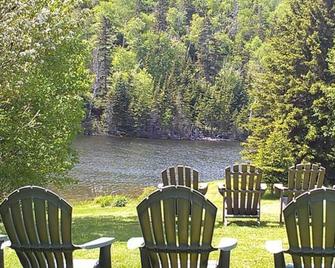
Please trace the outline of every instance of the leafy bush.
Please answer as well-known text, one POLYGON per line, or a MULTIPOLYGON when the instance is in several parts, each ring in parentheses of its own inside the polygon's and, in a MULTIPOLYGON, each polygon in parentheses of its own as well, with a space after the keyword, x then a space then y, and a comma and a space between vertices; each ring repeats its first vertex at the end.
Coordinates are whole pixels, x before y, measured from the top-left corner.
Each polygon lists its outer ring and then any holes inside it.
POLYGON ((102 207, 106 207, 110 206, 115 207, 124 207, 126 206, 128 202, 128 198, 126 196, 122 195, 117 195, 113 196, 111 195, 108 195, 104 196, 100 196, 94 199, 94 203, 98 204, 102 207))

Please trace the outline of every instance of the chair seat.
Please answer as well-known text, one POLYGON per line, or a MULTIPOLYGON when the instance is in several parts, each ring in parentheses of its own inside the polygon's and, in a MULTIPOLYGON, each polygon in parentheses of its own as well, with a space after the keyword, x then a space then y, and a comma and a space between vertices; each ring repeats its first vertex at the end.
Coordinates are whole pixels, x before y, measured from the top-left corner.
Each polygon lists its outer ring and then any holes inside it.
POLYGON ((91 268, 98 267, 97 264, 98 266, 98 261, 94 259, 74 259, 73 262, 74 268, 91 268))

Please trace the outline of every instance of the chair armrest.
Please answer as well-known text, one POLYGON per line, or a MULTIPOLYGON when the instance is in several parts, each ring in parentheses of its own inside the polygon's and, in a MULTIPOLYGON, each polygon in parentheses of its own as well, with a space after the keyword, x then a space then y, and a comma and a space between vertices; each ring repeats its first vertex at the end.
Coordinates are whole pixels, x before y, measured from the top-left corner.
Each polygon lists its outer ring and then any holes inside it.
POLYGON ((208 187, 208 183, 199 183, 198 187, 198 191, 204 195, 207 193, 208 187))
POLYGON ((274 186, 274 188, 280 191, 286 190, 288 188, 286 187, 281 183, 276 183, 272 186, 274 186))
POLYGON ((223 183, 219 183, 218 186, 218 190, 221 195, 224 195, 225 185, 223 183))
POLYGON ((0 243, 2 243, 8 240, 8 237, 5 235, 0 235, 0 243))
POLYGON ((103 237, 98 239, 79 245, 77 245, 75 246, 81 249, 89 249, 102 248, 111 245, 113 242, 114 238, 107 237, 103 237))
POLYGON ((230 251, 236 247, 237 245, 237 239, 233 238, 222 238, 220 241, 220 242, 217 248, 221 251, 230 251))
POLYGON ((159 188, 157 189, 161 189, 165 186, 164 185, 163 183, 159 183, 157 187, 159 188))
POLYGON ((11 243, 8 239, 9 238, 5 235, 0 235, 0 250, 2 250, 8 247, 10 247, 11 243))
POLYGON ((283 252, 282 241, 280 240, 270 240, 265 242, 265 247, 267 251, 273 254, 277 254, 283 252))
POLYGON ((130 239, 129 239, 127 243, 128 250, 129 249, 135 249, 144 247, 145 244, 144 239, 143 237, 134 237, 130 239))
POLYGON ((267 187, 267 184, 265 183, 261 183, 260 185, 261 191, 266 191, 267 187))

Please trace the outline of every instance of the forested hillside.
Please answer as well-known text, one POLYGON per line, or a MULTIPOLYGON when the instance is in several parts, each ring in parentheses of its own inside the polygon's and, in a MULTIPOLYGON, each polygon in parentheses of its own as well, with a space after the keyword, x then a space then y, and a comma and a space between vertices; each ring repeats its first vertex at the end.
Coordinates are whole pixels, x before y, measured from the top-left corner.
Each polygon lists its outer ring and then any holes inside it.
POLYGON ((113 0, 87 3, 95 14, 92 30, 94 34, 92 40, 95 46, 92 68, 96 76, 92 97, 88 102, 88 113, 85 125, 87 134, 106 134, 138 136, 142 137, 199 138, 207 136, 225 138, 242 138, 247 133, 243 127, 249 116, 247 91, 250 85, 249 63, 252 56, 269 34, 273 11, 280 0, 113 0))

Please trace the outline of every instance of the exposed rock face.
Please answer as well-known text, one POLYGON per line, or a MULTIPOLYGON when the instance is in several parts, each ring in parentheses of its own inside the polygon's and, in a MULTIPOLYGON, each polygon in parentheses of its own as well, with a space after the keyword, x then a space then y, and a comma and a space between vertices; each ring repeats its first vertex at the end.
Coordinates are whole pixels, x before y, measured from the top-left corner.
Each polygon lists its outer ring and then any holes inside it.
POLYGON ((92 88, 92 98, 87 105, 87 116, 84 123, 85 134, 92 135, 96 134, 100 134, 101 130, 100 124, 101 120, 101 117, 104 112, 104 105, 103 107, 104 98, 108 91, 108 81, 110 73, 111 65, 111 57, 110 59, 112 44, 112 40, 111 25, 109 20, 105 17, 103 17, 101 23, 101 31, 97 40, 97 47, 93 51, 92 59, 91 70, 95 75, 95 79, 92 88))

